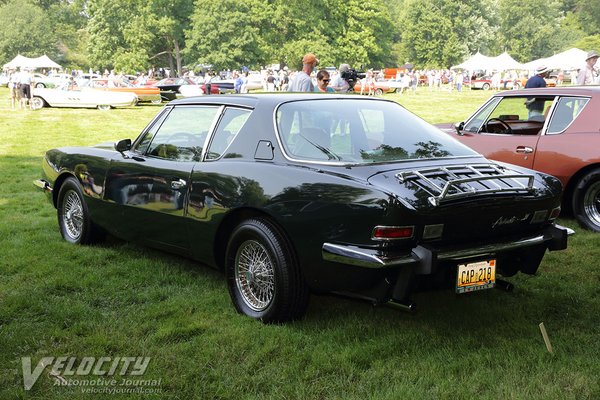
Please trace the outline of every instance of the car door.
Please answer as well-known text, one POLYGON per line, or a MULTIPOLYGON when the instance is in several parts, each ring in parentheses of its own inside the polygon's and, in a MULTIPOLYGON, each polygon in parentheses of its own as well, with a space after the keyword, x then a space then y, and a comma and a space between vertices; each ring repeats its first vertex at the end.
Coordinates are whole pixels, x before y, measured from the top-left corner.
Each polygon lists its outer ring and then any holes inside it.
POLYGON ((462 142, 490 159, 501 161, 529 168, 533 168, 537 148, 545 123, 545 115, 551 107, 554 101, 554 97, 520 97, 512 96, 495 98, 482 108, 464 124, 460 134, 457 138, 462 142))
POLYGON ((155 246, 174 250, 180 253, 188 251, 190 246, 186 221, 186 205, 191 184, 191 173, 196 163, 200 161, 202 153, 208 133, 218 117, 220 106, 189 106, 183 105, 167 109, 150 125, 130 151, 112 160, 106 179, 106 200, 111 201, 118 205, 120 222, 118 226, 123 237, 133 239, 139 239, 155 246))

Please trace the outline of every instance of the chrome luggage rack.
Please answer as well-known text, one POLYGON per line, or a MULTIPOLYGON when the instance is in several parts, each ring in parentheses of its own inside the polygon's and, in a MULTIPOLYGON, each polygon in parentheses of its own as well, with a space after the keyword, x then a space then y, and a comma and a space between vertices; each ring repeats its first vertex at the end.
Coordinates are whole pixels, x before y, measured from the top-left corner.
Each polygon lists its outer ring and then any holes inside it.
POLYGON ((417 170, 400 172, 395 175, 400 183, 411 182, 420 187, 431 195, 428 199, 433 206, 438 206, 443 202, 476 195, 482 195, 505 192, 529 194, 535 191, 533 186, 535 177, 529 174, 507 173, 505 168, 495 164, 475 164, 473 165, 460 165, 422 169, 417 170))

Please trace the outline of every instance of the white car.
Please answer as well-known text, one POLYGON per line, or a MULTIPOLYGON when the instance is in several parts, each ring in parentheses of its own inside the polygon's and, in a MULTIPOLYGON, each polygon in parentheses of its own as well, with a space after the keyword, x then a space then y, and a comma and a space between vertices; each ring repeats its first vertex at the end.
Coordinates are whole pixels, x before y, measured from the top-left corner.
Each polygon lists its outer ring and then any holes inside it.
POLYGON ((53 107, 94 108, 105 110, 116 107, 122 107, 133 106, 137 104, 138 98, 135 93, 125 92, 100 91, 89 88, 79 88, 78 86, 67 83, 55 89, 34 88, 31 101, 32 109, 40 109, 46 106, 53 107))

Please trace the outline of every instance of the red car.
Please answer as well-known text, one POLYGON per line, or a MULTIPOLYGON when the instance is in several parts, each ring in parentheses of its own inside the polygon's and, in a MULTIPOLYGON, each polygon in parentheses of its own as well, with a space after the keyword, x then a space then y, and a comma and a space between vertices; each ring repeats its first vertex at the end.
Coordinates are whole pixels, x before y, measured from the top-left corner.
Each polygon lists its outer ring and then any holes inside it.
POLYGON ((597 113, 600 108, 600 87, 588 86, 514 90, 497 93, 464 122, 438 125, 460 141, 491 159, 523 166, 553 175, 563 183, 563 209, 572 209, 574 216, 583 227, 600 232, 600 119, 597 113))

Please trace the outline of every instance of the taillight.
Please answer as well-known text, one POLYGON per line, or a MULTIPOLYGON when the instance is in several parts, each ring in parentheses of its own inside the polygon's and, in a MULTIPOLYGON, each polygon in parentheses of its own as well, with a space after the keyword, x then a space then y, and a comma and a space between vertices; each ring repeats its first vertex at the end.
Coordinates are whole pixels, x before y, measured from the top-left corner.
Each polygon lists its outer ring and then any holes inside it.
POLYGON ((389 240, 404 239, 413 237, 414 231, 414 226, 406 226, 402 227, 390 226, 377 226, 373 229, 372 238, 374 240, 389 240))
POLYGON ((550 214, 549 220, 555 220, 560 214, 561 208, 560 206, 553 209, 550 214))

